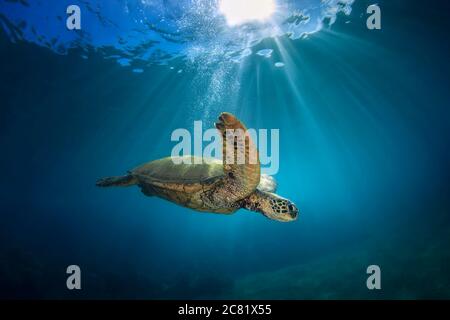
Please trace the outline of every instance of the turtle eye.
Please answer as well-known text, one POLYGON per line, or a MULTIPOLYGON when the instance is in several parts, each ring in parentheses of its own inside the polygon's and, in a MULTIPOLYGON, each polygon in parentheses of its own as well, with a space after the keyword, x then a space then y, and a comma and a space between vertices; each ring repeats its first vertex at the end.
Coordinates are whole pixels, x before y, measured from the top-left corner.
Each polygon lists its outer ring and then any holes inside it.
POLYGON ((294 210, 292 204, 289 204, 288 207, 290 211, 293 211, 294 210))

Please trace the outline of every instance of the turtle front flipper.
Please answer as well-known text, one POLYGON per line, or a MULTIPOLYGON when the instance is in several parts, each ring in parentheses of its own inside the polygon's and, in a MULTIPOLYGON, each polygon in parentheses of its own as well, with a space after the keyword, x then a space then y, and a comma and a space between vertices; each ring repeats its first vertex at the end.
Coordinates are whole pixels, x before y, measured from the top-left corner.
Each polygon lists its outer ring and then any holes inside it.
POLYGON ((227 189, 227 200, 231 202, 241 200, 254 192, 260 181, 260 162, 257 148, 247 131, 247 129, 243 123, 232 114, 224 112, 219 116, 218 121, 215 125, 221 134, 223 142, 223 164, 225 177, 223 186, 227 189))

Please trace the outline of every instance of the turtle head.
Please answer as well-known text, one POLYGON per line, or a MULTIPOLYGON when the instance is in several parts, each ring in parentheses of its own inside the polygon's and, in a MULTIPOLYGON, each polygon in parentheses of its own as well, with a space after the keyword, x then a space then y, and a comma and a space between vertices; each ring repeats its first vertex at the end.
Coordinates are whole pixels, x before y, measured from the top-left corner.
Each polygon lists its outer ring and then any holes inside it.
POLYGON ((289 200, 272 193, 264 192, 265 199, 261 203, 261 210, 262 214, 271 219, 284 222, 288 222, 296 220, 298 215, 298 209, 294 203, 289 200))
POLYGON ((294 203, 287 199, 281 197, 273 193, 271 193, 257 190, 245 200, 243 207, 249 210, 253 211, 257 211, 261 213, 268 218, 279 221, 284 222, 288 222, 296 220, 299 213, 298 209, 294 203))

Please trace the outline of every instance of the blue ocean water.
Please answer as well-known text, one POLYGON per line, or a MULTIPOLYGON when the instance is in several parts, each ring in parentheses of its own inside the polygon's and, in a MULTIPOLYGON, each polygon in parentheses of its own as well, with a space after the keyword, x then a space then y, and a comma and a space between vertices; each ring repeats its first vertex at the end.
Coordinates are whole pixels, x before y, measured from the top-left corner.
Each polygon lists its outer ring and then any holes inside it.
POLYGON ((190 298, 309 299, 450 298, 449 210, 450 152, 448 5, 442 0, 426 6, 422 1, 377 1, 382 10, 382 30, 366 29, 368 1, 278 1, 279 11, 270 24, 254 24, 231 28, 214 10, 215 1, 56 1, 0 0, 1 96, 0 138, 2 177, 0 181, 0 298, 190 298), (94 182, 103 176, 119 175, 140 164, 170 155, 174 143, 169 139, 174 128, 193 128, 193 121, 200 120, 211 127, 221 111, 233 112, 251 128, 280 128, 280 167, 277 176, 279 194, 295 202, 301 213, 298 220, 289 224, 268 220, 259 214, 242 210, 230 216, 195 212, 157 198, 146 197, 136 188, 97 189, 94 182), (82 31, 65 30, 65 8, 77 2, 84 13, 82 31), (66 290, 66 266, 78 264, 82 271, 82 291, 66 290), (379 264, 382 272, 382 290, 368 291, 366 267, 379 264))

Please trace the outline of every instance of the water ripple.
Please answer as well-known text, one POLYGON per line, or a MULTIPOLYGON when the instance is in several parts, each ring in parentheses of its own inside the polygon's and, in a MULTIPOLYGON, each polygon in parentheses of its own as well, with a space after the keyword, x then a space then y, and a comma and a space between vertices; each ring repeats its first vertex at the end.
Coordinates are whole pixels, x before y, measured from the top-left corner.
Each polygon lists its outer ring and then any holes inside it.
POLYGON ((250 49, 265 38, 284 36, 294 39, 300 38, 304 35, 318 31, 323 27, 324 23, 333 24, 339 13, 349 14, 354 0, 275 0, 276 9, 270 18, 264 21, 252 21, 238 25, 228 26, 226 19, 219 9, 219 0, 114 0, 109 1, 91 0, 78 0, 69 2, 79 6, 81 10, 81 30, 70 31, 66 29, 66 9, 69 4, 65 1, 55 0, 28 1, 24 0, 0 0, 0 27, 13 42, 26 41, 46 47, 59 54, 66 54, 70 50, 76 48, 84 50, 83 58, 87 58, 92 51, 99 52, 110 59, 113 55, 121 65, 128 65, 132 62, 166 64, 177 58, 192 60, 201 60, 207 63, 227 60, 239 63, 254 52, 250 49))

